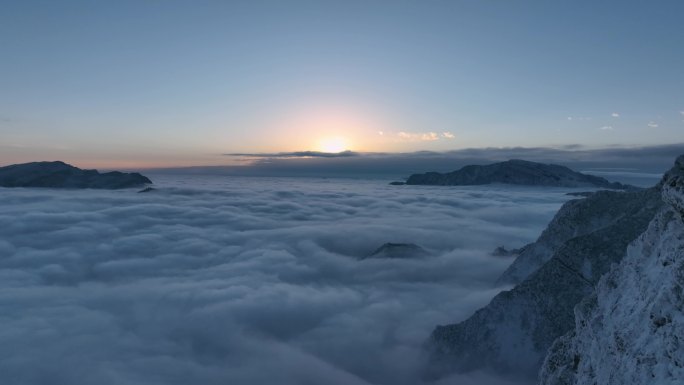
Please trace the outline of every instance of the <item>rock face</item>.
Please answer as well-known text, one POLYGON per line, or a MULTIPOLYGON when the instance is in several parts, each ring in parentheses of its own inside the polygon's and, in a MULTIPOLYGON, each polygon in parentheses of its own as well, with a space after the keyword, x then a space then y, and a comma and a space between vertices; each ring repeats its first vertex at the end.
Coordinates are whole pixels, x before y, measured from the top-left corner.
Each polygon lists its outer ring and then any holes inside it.
MULTIPOLYGON (((591 233, 601 229, 612 227, 645 209, 645 213, 652 216, 648 218, 640 216, 642 220, 650 220, 654 214, 654 207, 661 202, 657 191, 645 192, 624 193, 611 191, 598 191, 583 199, 571 200, 564 204, 540 236, 537 241, 525 247, 519 256, 503 274, 498 280, 498 284, 516 284, 521 282, 548 261, 561 246, 570 239, 591 233), (650 202, 651 205, 644 206, 644 202, 650 202)), ((644 222, 641 231, 645 230, 644 222)))
POLYGON ((566 203, 554 218, 537 242, 527 246, 514 263, 518 265, 504 275, 505 280, 521 282, 511 290, 501 292, 491 302, 468 319, 457 324, 436 327, 426 344, 432 358, 428 375, 438 377, 450 371, 465 372, 480 369, 503 373, 509 376, 531 379, 536 377, 547 351, 554 341, 574 327, 573 307, 592 292, 599 278, 624 256, 627 245, 646 229, 648 224, 662 205, 659 189, 653 188, 636 192, 601 191, 586 198, 566 203))
POLYGON ((600 280, 594 293, 582 301, 575 309, 574 329, 556 341, 551 348, 540 373, 540 383, 544 385, 597 384, 615 385, 630 384, 675 384, 684 382, 684 156, 680 156, 671 172, 667 173, 662 182, 662 197, 666 205, 649 225, 648 230, 630 245, 625 258, 600 280))
POLYGON ((517 256, 524 252, 526 248, 531 245, 528 244, 520 248, 515 249, 507 249, 503 246, 499 246, 490 254, 493 256, 504 257, 508 257, 517 256))
POLYGON ((621 190, 636 189, 635 187, 615 182, 610 182, 603 178, 574 171, 564 166, 539 163, 521 160, 510 160, 483 166, 477 165, 470 165, 449 173, 430 172, 422 174, 414 174, 409 177, 406 184, 411 185, 478 185, 498 183, 508 184, 539 186, 574 187, 596 187, 621 190))
POLYGON ((424 257, 428 255, 427 251, 417 245, 409 243, 385 243, 368 256, 365 258, 417 258, 424 257))
POLYGON ((148 178, 138 173, 130 173, 114 172, 100 173, 95 170, 83 170, 59 161, 52 162, 36 162, 0 167, 0 187, 37 187, 60 188, 78 188, 115 189, 137 187, 152 183, 148 178))

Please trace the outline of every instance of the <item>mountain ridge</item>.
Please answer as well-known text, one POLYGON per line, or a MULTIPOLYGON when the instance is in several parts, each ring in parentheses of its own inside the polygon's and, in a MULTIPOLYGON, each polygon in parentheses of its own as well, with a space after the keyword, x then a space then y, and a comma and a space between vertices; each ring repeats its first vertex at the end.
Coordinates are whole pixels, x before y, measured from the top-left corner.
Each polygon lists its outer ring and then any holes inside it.
POLYGON ((44 161, 10 165, 0 168, 0 187, 31 187, 54 188, 66 188, 81 189, 85 188, 102 189, 116 189, 138 187, 153 183, 150 179, 138 173, 125 173, 116 171, 101 173, 96 170, 81 169, 61 161, 44 161))
POLYGON ((540 163, 517 159, 512 159, 507 161, 483 165, 471 165, 465 166, 458 170, 447 173, 430 172, 412 175, 405 181, 406 185, 478 185, 499 183, 506 184, 542 186, 569 187, 595 187, 620 190, 637 190, 637 187, 615 182, 611 182, 601 177, 580 173, 562 165, 540 163))

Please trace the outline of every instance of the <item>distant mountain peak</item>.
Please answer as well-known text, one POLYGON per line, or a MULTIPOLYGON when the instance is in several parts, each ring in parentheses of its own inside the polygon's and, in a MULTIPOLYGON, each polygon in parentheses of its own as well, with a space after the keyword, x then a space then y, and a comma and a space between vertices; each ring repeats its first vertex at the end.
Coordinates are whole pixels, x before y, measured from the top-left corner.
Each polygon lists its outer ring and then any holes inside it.
POLYGON ((60 161, 40 161, 0 167, 0 187, 34 187, 57 188, 75 188, 114 189, 145 186, 152 183, 150 179, 138 173, 125 173, 116 171, 101 173, 96 170, 84 170, 60 161))
POLYGON ((421 174, 414 174, 409 177, 406 184, 411 185, 464 185, 505 184, 562 187, 595 187, 620 190, 636 190, 636 187, 609 181, 601 177, 581 173, 561 165, 539 163, 520 159, 512 159, 507 161, 485 165, 469 165, 455 171, 447 173, 428 172, 421 174))

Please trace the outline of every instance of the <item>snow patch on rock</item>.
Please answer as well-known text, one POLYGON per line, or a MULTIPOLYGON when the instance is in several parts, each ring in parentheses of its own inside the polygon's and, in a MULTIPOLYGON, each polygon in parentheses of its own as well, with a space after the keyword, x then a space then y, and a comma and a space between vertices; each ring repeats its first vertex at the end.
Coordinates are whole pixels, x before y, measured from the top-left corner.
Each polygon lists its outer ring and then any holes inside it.
POLYGON ((561 208, 535 243, 529 245, 502 275, 498 280, 497 284, 516 284, 521 282, 547 262, 562 245, 570 239, 610 227, 639 211, 644 203, 644 199, 635 199, 635 193, 624 193, 612 191, 597 191, 587 198, 568 201, 561 208))

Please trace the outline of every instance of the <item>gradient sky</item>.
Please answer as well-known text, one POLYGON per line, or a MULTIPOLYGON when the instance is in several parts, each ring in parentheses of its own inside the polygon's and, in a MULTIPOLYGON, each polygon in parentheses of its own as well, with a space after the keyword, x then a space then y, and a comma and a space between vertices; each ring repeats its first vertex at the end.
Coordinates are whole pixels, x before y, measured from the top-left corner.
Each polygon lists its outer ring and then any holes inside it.
POLYGON ((0 4, 0 164, 34 160, 60 159, 90 167, 136 167, 222 164, 231 161, 221 153, 326 150, 340 140, 350 150, 381 152, 438 151, 472 147, 559 146, 574 144, 595 147, 684 143, 684 1, 481 1, 161 1, 4 1, 0 4))

